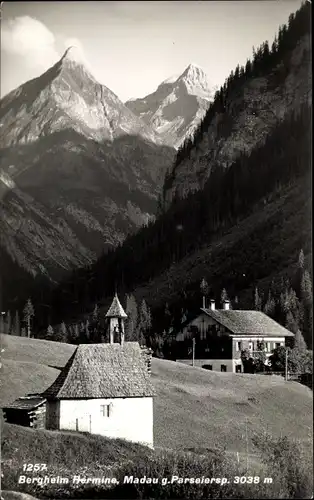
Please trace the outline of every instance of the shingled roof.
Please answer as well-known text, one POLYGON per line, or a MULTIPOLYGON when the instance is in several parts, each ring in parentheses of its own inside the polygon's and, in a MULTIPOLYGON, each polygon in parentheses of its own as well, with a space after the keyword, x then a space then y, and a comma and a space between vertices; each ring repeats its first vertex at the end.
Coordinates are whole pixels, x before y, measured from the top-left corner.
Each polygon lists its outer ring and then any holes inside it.
POLYGON ((110 307, 106 315, 106 317, 110 317, 127 318, 127 315, 124 310, 118 298, 117 294, 115 294, 114 298, 110 307))
POLYGON ((5 406, 4 409, 30 410, 35 409, 46 402, 46 399, 40 396, 36 397, 29 396, 31 397, 22 397, 5 406))
POLYGON ((221 309, 217 310, 205 309, 200 309, 205 313, 229 330, 232 334, 239 335, 256 335, 282 337, 291 337, 295 335, 272 319, 263 312, 251 310, 225 310, 221 309))
POLYGON ((137 342, 126 342, 122 345, 117 343, 111 344, 83 344, 78 347, 55 381, 42 395, 48 399, 82 399, 105 398, 134 397, 146 397, 155 395, 145 359, 144 352, 137 342))

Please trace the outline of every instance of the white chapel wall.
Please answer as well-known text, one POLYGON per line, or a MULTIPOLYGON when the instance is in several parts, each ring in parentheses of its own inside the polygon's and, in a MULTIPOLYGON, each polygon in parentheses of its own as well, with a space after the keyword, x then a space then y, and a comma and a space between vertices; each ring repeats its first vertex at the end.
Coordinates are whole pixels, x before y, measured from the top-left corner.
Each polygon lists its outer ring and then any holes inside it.
POLYGON ((91 399, 87 400, 60 400, 60 429, 67 430, 78 430, 113 438, 120 438, 153 446, 153 397, 137 397, 135 398, 91 399), (103 416, 101 410, 101 405, 110 405, 110 417, 103 416))

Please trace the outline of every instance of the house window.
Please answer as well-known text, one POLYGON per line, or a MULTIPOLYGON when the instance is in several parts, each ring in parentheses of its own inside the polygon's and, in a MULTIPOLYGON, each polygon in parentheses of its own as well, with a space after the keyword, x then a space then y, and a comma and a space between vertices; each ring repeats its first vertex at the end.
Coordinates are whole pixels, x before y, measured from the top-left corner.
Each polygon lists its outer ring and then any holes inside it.
POLYGON ((268 342, 266 344, 266 352, 270 352, 271 350, 271 344, 272 343, 268 342))
POLYGON ((104 417, 110 417, 111 407, 111 405, 109 404, 105 405, 100 405, 101 416, 102 415, 104 417))
POLYGON ((236 365, 236 373, 241 373, 242 372, 242 368, 241 365, 236 365))
POLYGON ((202 365, 202 368, 209 370, 212 370, 212 365, 210 364, 204 364, 206 365, 202 365))
POLYGON ((242 343, 243 342, 239 341, 237 342, 236 343, 236 351, 241 351, 242 349, 242 343))
POLYGON ((249 342, 248 347, 248 348, 251 352, 253 349, 253 342, 249 342))
POLYGON ((227 366, 225 365, 221 365, 221 372, 226 372, 227 370, 227 366))

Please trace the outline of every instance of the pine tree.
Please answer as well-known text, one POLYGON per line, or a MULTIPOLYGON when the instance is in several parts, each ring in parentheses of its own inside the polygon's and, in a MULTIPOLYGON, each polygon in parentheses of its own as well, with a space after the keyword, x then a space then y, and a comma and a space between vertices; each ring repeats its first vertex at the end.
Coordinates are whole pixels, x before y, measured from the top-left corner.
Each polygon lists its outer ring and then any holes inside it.
POLYGON ((73 328, 72 337, 72 342, 70 343, 79 344, 79 325, 77 324, 75 324, 73 328))
POLYGON ((268 295, 268 297, 263 309, 263 312, 268 315, 268 316, 273 317, 275 313, 276 305, 275 301, 272 295, 271 290, 269 290, 268 295))
POLYGON ((147 337, 150 331, 152 325, 151 316, 150 310, 146 303, 145 299, 143 299, 140 306, 139 315, 139 325, 140 343, 144 345, 147 337))
POLYGON ((271 51, 272 55, 276 55, 276 54, 278 50, 278 39, 276 34, 274 40, 272 44, 271 51))
POLYGON ((96 303, 92 314, 92 316, 91 321, 89 325, 89 338, 91 343, 96 343, 101 340, 100 339, 100 331, 99 333, 100 327, 99 308, 97 304, 96 303))
POLYGON ((262 302, 261 298, 259 294, 258 287, 255 287, 254 298, 254 310, 259 311, 263 310, 262 309, 262 302))
POLYGON ((225 288, 223 288, 221 294, 220 300, 222 305, 223 305, 225 301, 229 301, 229 298, 227 292, 225 288))
POLYGON ((295 291, 290 287, 289 289, 287 288, 280 296, 280 307, 283 315, 289 323, 291 331, 294 333, 299 329, 302 321, 301 314, 300 304, 295 291))
POLYGON ((96 303, 94 308, 92 317, 93 321, 97 322, 99 318, 99 308, 97 304, 96 303))
POLYGON ((49 340, 54 340, 54 331, 51 325, 49 325, 47 329, 46 339, 49 340))
POLYGON ((298 261, 298 265, 299 269, 301 269, 303 272, 304 266, 304 253, 302 248, 299 253, 298 261))
POLYGON ((296 321, 291 311, 289 310, 286 315, 286 319, 285 326, 291 332, 296 334, 297 331, 299 331, 299 326, 296 321))
POLYGON ((306 350, 307 350, 307 346, 303 336, 300 330, 298 329, 295 335, 294 342, 294 349, 297 349, 301 351, 306 350))
POLYGON ((250 59, 248 59, 246 63, 245 69, 245 73, 247 77, 251 76, 252 72, 252 64, 250 59))
POLYGON ((12 322, 11 313, 9 309, 5 317, 5 333, 10 334, 12 333, 12 322))
POLYGON ((298 256, 297 266, 296 271, 293 277, 292 282, 292 286, 296 293, 299 298, 301 297, 301 286, 303 278, 304 272, 304 254, 303 249, 301 249, 298 256))
POLYGON ((125 327, 125 336, 127 341, 135 341, 139 340, 137 327, 138 321, 138 309, 137 305, 136 300, 133 294, 131 294, 126 296, 126 312, 127 316, 125 327))
POLYGON ((14 331, 16 336, 21 336, 21 331, 20 322, 19 313, 17 309, 15 313, 14 327, 14 331))
POLYGON ((24 316, 24 322, 27 326, 27 336, 30 337, 31 333, 31 327, 30 329, 31 322, 32 317, 33 319, 34 313, 34 308, 32 304, 31 299, 29 298, 26 303, 23 310, 24 316))
POLYGON ((1 312, 0 310, 0 333, 4 333, 5 331, 4 320, 4 316, 1 312))
POLYGON ((312 284, 310 275, 308 271, 304 270, 301 282, 300 290, 300 294, 303 301, 307 304, 313 303, 312 302, 312 284))
POLYGON ((268 62, 269 55, 270 53, 269 44, 267 40, 263 43, 262 51, 263 49, 263 58, 268 62))
POLYGON ((85 332, 85 338, 88 344, 90 340, 90 323, 88 319, 87 319, 85 323, 85 329, 84 334, 85 332))
POLYGON ((201 280, 200 287, 201 293, 203 297, 203 306, 205 309, 206 305, 206 298, 208 295, 209 287, 207 282, 204 278, 201 280))
POLYGON ((168 302, 166 302, 164 313, 164 325, 166 332, 169 332, 170 327, 172 323, 172 315, 169 306, 168 302))
POLYGON ((311 277, 309 273, 306 269, 303 273, 300 289, 300 301, 302 306, 303 318, 301 318, 302 325, 304 334, 309 343, 312 336, 313 309, 313 302, 312 295, 313 297, 311 277))
POLYGON ((67 330, 67 328, 65 322, 63 321, 60 326, 59 331, 59 337, 61 342, 67 342, 68 335, 67 330))

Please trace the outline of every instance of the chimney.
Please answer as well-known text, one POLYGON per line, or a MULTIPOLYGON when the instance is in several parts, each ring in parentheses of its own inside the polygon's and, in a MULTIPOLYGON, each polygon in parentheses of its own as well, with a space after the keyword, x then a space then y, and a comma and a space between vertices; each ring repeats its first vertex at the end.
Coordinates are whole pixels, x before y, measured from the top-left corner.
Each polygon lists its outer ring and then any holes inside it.
POLYGON ((210 301, 210 308, 211 310, 215 310, 215 301, 216 300, 212 299, 210 301))
POLYGON ((225 310, 229 310, 230 306, 230 302, 229 300, 225 300, 223 304, 223 309, 225 310))

